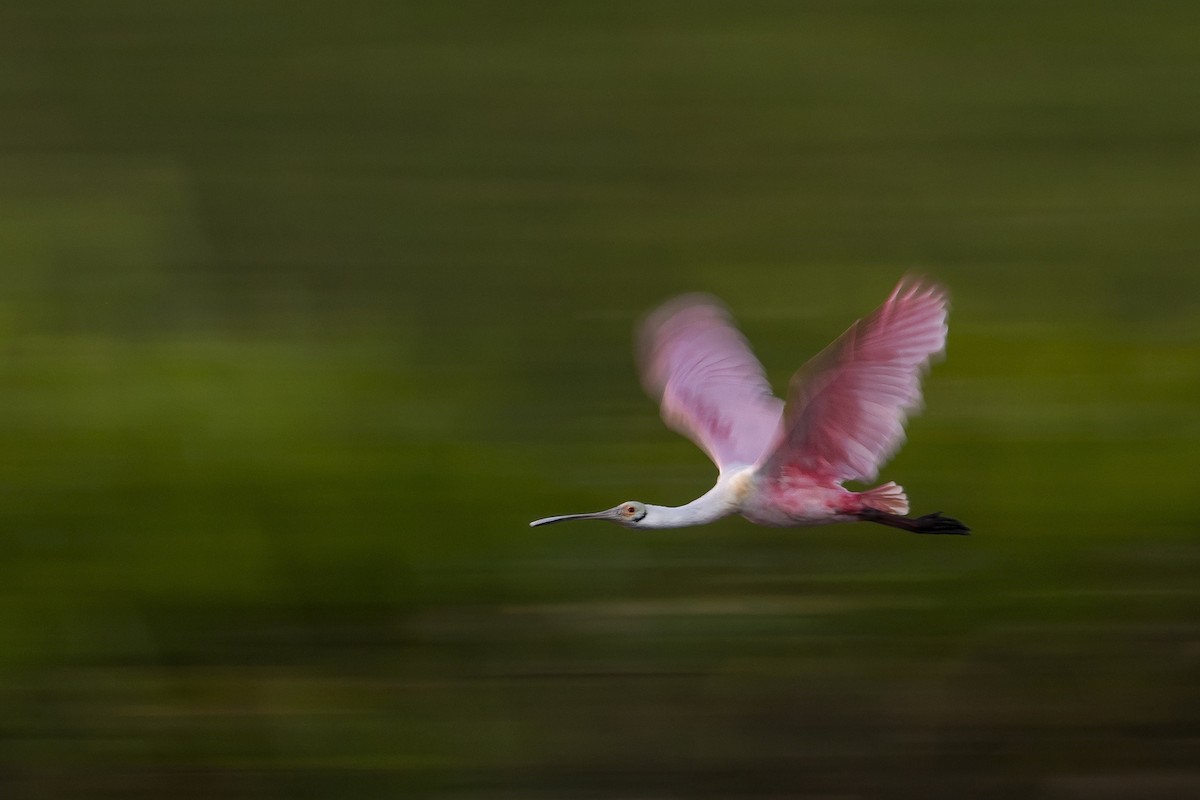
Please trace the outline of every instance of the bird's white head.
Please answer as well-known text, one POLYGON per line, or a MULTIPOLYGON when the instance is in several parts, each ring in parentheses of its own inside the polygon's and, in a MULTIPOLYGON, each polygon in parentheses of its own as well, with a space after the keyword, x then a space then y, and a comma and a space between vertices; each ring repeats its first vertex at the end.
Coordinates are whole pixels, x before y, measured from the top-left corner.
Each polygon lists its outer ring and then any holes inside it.
POLYGON ((647 527, 647 515, 649 511, 647 505, 638 501, 626 501, 610 509, 599 512, 556 516, 548 517, 531 522, 529 526, 533 527, 571 520, 599 519, 615 522, 629 528, 647 527))

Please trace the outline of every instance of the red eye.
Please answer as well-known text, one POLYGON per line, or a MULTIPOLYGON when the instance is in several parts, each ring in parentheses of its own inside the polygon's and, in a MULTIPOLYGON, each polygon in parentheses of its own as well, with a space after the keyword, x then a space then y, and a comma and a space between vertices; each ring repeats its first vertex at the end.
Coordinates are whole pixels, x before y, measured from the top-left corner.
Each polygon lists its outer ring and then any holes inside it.
POLYGON ((636 512, 636 507, 632 505, 630 505, 625 508, 626 513, 632 514, 636 512))

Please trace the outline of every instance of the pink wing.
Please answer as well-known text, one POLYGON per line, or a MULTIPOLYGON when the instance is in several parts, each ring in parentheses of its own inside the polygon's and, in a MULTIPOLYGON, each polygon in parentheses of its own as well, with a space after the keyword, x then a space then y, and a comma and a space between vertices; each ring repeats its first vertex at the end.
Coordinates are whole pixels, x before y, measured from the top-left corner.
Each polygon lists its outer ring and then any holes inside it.
POLYGON ((921 404, 920 380, 932 357, 944 350, 946 334, 947 294, 938 284, 903 278, 883 305, 850 327, 842 336, 810 361, 792 378, 785 424, 786 438, 770 457, 765 472, 797 471, 837 480, 874 481, 879 469, 903 443, 906 414, 921 404))
POLYGON ((746 340, 733 325, 725 308, 714 298, 703 295, 687 295, 668 302, 648 317, 642 326, 638 344, 639 363, 646 392, 660 401, 663 419, 668 426, 691 439, 711 457, 721 471, 737 465, 757 465, 780 440, 783 402, 773 395, 762 368, 750 350, 746 340))

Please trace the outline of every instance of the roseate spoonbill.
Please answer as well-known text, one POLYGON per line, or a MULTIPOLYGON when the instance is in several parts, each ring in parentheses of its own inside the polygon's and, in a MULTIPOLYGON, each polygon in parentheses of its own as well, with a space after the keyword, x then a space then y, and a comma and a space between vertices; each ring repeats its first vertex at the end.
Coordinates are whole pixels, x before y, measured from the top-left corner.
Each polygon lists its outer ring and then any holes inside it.
POLYGON ((535 526, 577 519, 609 520, 630 528, 655 529, 700 525, 736 513, 759 525, 806 526, 867 520, 920 534, 968 534, 968 526, 939 512, 919 517, 908 517, 909 504, 903 488, 891 481, 859 493, 842 487, 845 480, 870 482, 903 441, 905 417, 921 403, 920 380, 932 357, 944 352, 948 296, 940 284, 904 277, 881 307, 857 322, 795 374, 791 381, 787 406, 773 395, 761 367, 720 301, 706 295, 687 295, 671 300, 649 315, 642 325, 637 348, 643 386, 660 403, 665 424, 697 443, 720 469, 716 485, 704 495, 678 508, 628 501, 604 511, 542 518, 529 524, 535 526))

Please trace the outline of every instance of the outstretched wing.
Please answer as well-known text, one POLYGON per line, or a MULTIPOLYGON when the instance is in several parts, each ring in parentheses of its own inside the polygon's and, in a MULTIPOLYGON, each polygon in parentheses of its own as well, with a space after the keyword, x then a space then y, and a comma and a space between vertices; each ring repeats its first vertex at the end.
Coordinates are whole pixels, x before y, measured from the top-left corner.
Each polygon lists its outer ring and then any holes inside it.
POLYGON ((773 395, 762 368, 739 331, 733 325, 725 308, 713 297, 691 294, 671 300, 648 316, 641 328, 638 344, 638 359, 645 390, 660 402, 663 419, 668 426, 691 439, 710 456, 722 472, 735 465, 753 465, 759 463, 777 443, 781 434, 783 402, 773 395))
POLYGON ((868 316, 856 322, 838 339, 799 370, 791 381, 785 423, 786 436, 765 465, 768 475, 793 470, 835 479, 870 481, 904 441, 904 420, 921 402, 920 380, 932 357, 943 352, 947 330, 947 296, 943 288, 933 283, 908 278, 901 280, 885 303, 868 316))

